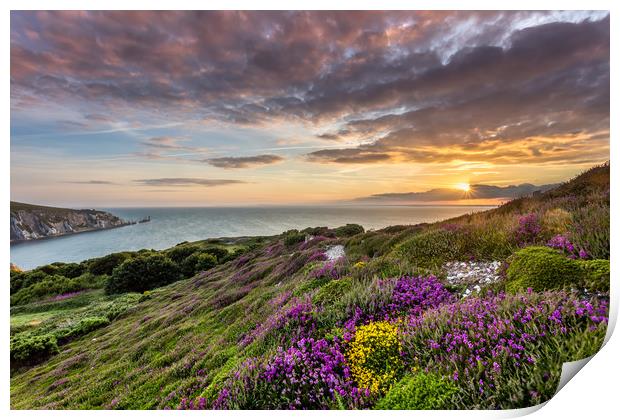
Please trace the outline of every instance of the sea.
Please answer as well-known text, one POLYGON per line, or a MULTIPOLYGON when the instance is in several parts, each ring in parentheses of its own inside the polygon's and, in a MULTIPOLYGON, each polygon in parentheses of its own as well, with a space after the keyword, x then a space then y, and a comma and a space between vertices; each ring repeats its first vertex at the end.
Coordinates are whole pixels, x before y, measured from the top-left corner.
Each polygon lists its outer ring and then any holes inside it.
POLYGON ((492 208, 488 206, 432 206, 428 205, 398 206, 356 206, 257 207, 155 208, 107 208, 103 209, 124 219, 134 221, 149 217, 152 221, 108 230, 95 231, 19 243, 11 245, 11 262, 23 269, 30 269, 54 262, 77 262, 119 251, 147 249, 165 249, 184 241, 193 241, 211 238, 268 235, 278 234, 290 229, 303 229, 307 227, 326 226, 332 228, 351 223, 361 224, 366 230, 378 229, 394 225, 410 225, 426 222, 431 222, 492 208))

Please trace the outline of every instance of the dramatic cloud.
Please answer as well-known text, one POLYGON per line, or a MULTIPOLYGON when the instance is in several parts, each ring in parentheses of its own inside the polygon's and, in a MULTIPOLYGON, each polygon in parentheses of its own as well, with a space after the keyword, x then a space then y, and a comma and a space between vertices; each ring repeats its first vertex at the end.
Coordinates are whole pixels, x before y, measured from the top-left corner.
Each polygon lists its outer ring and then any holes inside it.
POLYGON ((238 157, 226 157, 205 159, 204 162, 216 167, 225 168, 246 168, 256 166, 267 165, 277 163, 283 161, 283 157, 276 155, 265 154, 265 155, 238 157))
POLYGON ((487 185, 471 185, 468 192, 459 189, 443 188, 434 189, 423 192, 395 193, 389 193, 377 194, 367 197, 362 197, 355 200, 358 201, 378 203, 403 202, 420 202, 451 201, 469 199, 509 199, 521 197, 532 194, 536 191, 546 191, 558 185, 556 184, 550 184, 538 186, 530 184, 521 184, 502 187, 487 185))
MULTIPOLYGON (((596 163, 609 159, 610 21, 608 12, 567 11, 397 12, 233 12, 229 11, 173 12, 124 11, 56 12, 26 11, 11 13, 11 108, 17 114, 61 104, 83 117, 61 122, 65 128, 79 130, 85 123, 117 129, 116 121, 130 116, 145 120, 242 127, 268 134, 272 125, 304 126, 318 143, 330 141, 337 147, 322 147, 303 156, 310 162, 322 164, 355 164, 483 162, 500 165, 555 163, 565 165, 596 163)), ((197 151, 181 138, 160 136, 140 142, 151 159, 176 159, 161 155, 164 150, 197 151)), ((242 168, 279 162, 277 155, 211 158, 205 162, 220 168, 242 168)))
POLYGON ((228 185, 241 184, 246 182, 238 180, 218 179, 186 178, 156 178, 154 179, 143 179, 133 180, 137 183, 146 186, 186 186, 197 185, 207 187, 212 187, 228 185))

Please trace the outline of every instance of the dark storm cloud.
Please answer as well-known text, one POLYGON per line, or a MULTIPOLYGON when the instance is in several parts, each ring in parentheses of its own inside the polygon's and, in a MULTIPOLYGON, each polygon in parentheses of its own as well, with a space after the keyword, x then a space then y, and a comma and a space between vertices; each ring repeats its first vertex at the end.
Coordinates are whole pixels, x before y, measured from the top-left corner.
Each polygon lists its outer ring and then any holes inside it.
MULTIPOLYGON (((609 16, 593 13, 586 19, 553 12, 441 12, 12 12, 11 17, 11 103, 13 109, 26 109, 38 103, 60 103, 84 111, 85 119, 105 123, 131 109, 190 120, 215 120, 253 126, 284 120, 300 121, 321 127, 329 124, 334 130, 317 134, 323 140, 362 142, 362 147, 319 150, 306 156, 312 162, 351 164, 399 161, 444 161, 488 156, 492 162, 596 160, 608 152, 609 112, 609 16)), ((151 142, 152 149, 169 147, 171 143, 151 142)), ((219 166, 234 167, 234 161, 221 160, 219 166)))
POLYGON ((267 165, 282 162, 284 158, 277 155, 266 154, 262 155, 239 157, 225 157, 205 159, 203 161, 213 166, 223 168, 246 168, 256 166, 267 165))
POLYGON ((186 186, 197 185, 207 187, 212 187, 228 185, 241 184, 246 182, 238 180, 218 179, 188 178, 156 178, 154 179, 142 179, 134 180, 134 182, 145 186, 186 186))

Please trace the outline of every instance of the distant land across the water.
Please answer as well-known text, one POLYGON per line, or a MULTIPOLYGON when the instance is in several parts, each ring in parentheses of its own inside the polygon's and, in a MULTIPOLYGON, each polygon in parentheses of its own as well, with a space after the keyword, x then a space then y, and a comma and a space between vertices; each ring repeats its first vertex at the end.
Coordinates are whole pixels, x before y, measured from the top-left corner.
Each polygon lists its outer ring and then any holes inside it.
POLYGON ((259 207, 157 208, 102 208, 126 220, 138 220, 147 216, 151 217, 151 223, 132 225, 110 230, 98 231, 11 245, 11 262, 24 269, 29 269, 56 261, 75 262, 124 250, 163 249, 184 241, 195 241, 209 238, 266 235, 278 234, 286 230, 320 226, 336 227, 350 223, 360 224, 366 229, 377 229, 394 225, 408 225, 426 222, 431 222, 491 208, 491 206, 452 206, 440 205, 390 206, 358 205, 354 206, 278 207, 259 207))

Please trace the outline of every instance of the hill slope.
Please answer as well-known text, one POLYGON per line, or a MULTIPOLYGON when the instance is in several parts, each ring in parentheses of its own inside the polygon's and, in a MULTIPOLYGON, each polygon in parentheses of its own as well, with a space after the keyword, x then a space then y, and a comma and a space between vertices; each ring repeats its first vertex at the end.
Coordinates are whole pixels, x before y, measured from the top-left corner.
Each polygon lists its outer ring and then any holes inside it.
MULTIPOLYGON (((164 408, 363 408, 378 405, 384 408, 514 408, 538 404, 554 394, 562 362, 588 356, 597 351, 605 334, 609 282, 599 282, 594 295, 589 282, 593 277, 581 268, 609 258, 609 165, 600 166, 540 196, 517 199, 499 208, 429 225, 397 226, 365 233, 354 225, 336 229, 316 228, 237 243, 237 256, 209 270, 141 295, 129 294, 131 302, 103 326, 60 345, 59 353, 44 361, 14 369, 11 380, 11 405, 13 409, 164 408), (544 270, 534 275, 534 290, 505 293, 511 286, 510 267, 534 246, 550 252, 549 260, 560 264, 567 280, 560 285, 544 277, 544 270), (574 257, 568 247, 553 245, 560 234, 574 249, 588 254, 574 257), (492 264, 503 265, 498 272, 484 273, 492 264), (344 251, 345 257, 329 261, 344 251)), ((12 306, 12 331, 25 334, 36 324, 91 307, 94 301, 118 299, 95 291, 96 297, 79 296, 52 302, 12 306)))
POLYGON ((107 212, 90 209, 77 210, 28 204, 10 201, 10 233, 11 242, 16 241, 37 239, 68 234, 123 226, 129 223, 107 212))

